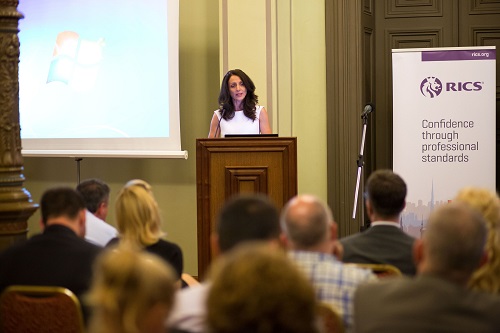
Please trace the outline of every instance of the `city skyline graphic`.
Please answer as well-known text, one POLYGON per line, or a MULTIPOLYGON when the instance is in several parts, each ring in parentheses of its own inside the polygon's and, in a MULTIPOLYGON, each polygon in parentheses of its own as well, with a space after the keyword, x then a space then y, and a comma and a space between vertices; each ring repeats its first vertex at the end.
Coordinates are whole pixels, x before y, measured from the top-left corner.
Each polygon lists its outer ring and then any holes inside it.
POLYGON ((431 181, 430 198, 423 199, 418 199, 417 202, 407 201, 406 206, 400 217, 400 228, 410 235, 416 238, 421 238, 424 231, 430 214, 437 208, 448 203, 452 200, 435 200, 434 191, 434 180, 431 181))

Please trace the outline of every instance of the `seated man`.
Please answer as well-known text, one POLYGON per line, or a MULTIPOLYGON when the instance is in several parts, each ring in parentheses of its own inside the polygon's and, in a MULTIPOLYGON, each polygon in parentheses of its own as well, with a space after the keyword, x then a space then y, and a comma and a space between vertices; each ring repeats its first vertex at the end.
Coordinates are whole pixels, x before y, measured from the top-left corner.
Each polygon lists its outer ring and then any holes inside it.
POLYGON ((354 324, 356 333, 425 332, 444 332, 465 333, 474 332, 491 333, 500 331, 500 298, 495 295, 467 290, 466 286, 472 274, 479 265, 487 259, 484 250, 487 232, 484 219, 476 212, 464 204, 454 203, 439 207, 430 217, 422 240, 418 240, 415 247, 415 255, 418 271, 417 277, 400 279, 361 286, 355 294, 354 307, 354 324))
POLYGON ((400 176, 389 170, 377 170, 370 175, 366 184, 365 200, 366 210, 371 222, 370 228, 360 233, 340 239, 344 252, 342 257, 344 262, 349 263, 388 264, 395 266, 405 275, 415 275, 416 271, 412 255, 412 250, 415 239, 400 229, 400 215, 406 204, 405 200, 407 191, 406 184, 400 176))
MULTIPOLYGON (((238 245, 250 241, 262 241, 269 245, 270 249, 280 249, 280 236, 279 215, 277 209, 266 197, 259 195, 244 195, 232 198, 223 206, 218 216, 216 230, 211 236, 211 245, 212 251, 215 255, 227 253, 238 245)), ((200 285, 180 290, 177 295, 173 310, 167 323, 170 332, 206 332, 206 299, 210 286, 210 282, 204 282, 200 285)))
POLYGON ((289 201, 282 212, 281 223, 286 243, 289 250, 289 256, 307 276, 316 290, 316 294, 318 299, 334 307, 342 316, 346 329, 351 329, 353 316, 352 303, 355 290, 361 284, 378 279, 371 271, 343 264, 334 255, 335 245, 337 238, 337 226, 333 219, 331 210, 316 197, 309 195, 302 195, 294 198, 289 201))
POLYGON ((76 189, 82 196, 87 207, 86 218, 86 229, 85 240, 104 247, 109 241, 117 236, 117 229, 105 222, 108 213, 109 195, 110 191, 109 186, 100 180, 96 179, 87 179, 78 184, 76 189))
POLYGON ((35 285, 58 286, 68 288, 79 297, 89 289, 92 273, 92 265, 101 248, 84 240, 85 230, 85 205, 81 196, 74 189, 62 187, 47 190, 42 196, 40 204, 42 233, 34 236, 24 242, 15 244, 0 254, 0 292, 10 285, 35 285))

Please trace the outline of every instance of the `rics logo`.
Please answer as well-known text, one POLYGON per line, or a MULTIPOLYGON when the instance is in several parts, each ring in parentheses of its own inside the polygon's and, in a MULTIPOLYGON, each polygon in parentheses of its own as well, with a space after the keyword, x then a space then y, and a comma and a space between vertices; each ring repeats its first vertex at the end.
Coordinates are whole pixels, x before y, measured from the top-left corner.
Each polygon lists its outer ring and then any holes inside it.
POLYGON ((442 84, 440 80, 438 78, 434 77, 427 77, 421 82, 420 89, 421 93, 426 97, 433 98, 439 96, 442 91, 442 84))

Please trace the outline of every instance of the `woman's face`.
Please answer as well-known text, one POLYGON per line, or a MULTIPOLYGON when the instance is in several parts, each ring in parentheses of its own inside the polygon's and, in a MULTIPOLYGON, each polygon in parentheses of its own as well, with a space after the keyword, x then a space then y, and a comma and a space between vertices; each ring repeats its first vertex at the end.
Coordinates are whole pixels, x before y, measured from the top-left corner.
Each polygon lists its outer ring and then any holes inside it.
POLYGON ((247 90, 243 82, 240 77, 236 75, 232 75, 229 79, 228 83, 230 94, 233 100, 234 105, 235 103, 236 105, 238 101, 240 103, 245 99, 247 90))

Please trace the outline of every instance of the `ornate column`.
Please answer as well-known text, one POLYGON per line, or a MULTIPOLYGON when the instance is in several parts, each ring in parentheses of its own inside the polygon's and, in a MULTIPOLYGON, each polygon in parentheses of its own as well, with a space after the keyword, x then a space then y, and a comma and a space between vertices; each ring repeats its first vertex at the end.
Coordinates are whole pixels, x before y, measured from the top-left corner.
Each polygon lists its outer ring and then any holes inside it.
POLYGON ((23 17, 21 13, 17 11, 18 0, 0 0, 0 251, 15 242, 26 238, 27 232, 27 220, 39 206, 32 201, 29 191, 23 188, 24 179, 23 170, 23 160, 21 152, 21 146, 19 116, 19 93, 18 66, 20 52, 18 34, 18 21, 23 17))

